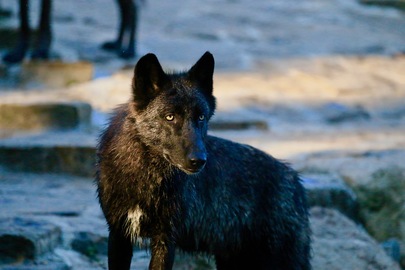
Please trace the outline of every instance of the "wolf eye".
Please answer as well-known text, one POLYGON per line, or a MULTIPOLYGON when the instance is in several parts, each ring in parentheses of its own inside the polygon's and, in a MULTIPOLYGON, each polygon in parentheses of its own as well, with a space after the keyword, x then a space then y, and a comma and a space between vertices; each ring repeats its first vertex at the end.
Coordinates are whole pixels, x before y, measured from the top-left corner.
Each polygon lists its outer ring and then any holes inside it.
POLYGON ((205 119, 205 115, 201 114, 203 115, 199 115, 199 120, 202 121, 205 119))
POLYGON ((174 115, 173 114, 169 114, 165 116, 165 119, 168 121, 173 121, 174 119, 174 115))

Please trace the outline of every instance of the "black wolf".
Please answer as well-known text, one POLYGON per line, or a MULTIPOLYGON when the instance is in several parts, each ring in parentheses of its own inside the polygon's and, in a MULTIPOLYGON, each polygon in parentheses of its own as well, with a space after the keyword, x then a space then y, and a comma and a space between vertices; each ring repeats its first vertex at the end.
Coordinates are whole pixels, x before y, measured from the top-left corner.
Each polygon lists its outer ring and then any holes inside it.
POLYGON ((215 106, 213 87, 214 57, 207 51, 188 72, 169 74, 164 72, 155 55, 149 54, 141 58, 135 67, 131 100, 117 109, 99 142, 97 179, 99 200, 109 226, 109 270, 129 269, 132 255, 132 245, 138 238, 149 238, 152 257, 149 269, 172 269, 176 247, 187 252, 201 252, 214 255, 218 269, 310 269, 310 233, 304 189, 296 172, 285 164, 255 148, 207 135, 208 122, 214 112, 215 106))
MULTIPOLYGON (((103 49, 116 52, 119 57, 126 59, 131 58, 135 56, 135 37, 137 25, 137 7, 133 0, 116 0, 119 6, 120 16, 121 20, 117 39, 110 42, 105 42, 102 46, 103 49)), ((20 24, 18 41, 14 49, 3 56, 3 61, 11 64, 21 62, 24 58, 29 48, 31 32, 29 21, 29 0, 19 0, 19 14, 20 24)), ((32 59, 49 59, 49 52, 52 40, 51 21, 52 0, 41 0, 41 12, 39 26, 39 33, 38 38, 31 56, 32 59)))

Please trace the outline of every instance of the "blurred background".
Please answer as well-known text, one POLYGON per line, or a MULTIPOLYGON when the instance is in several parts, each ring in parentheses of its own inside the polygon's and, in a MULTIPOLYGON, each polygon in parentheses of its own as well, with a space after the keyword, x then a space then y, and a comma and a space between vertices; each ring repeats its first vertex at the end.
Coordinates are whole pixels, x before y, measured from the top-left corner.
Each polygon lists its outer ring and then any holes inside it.
MULTIPOLYGON (((95 154, 97 138, 113 108, 129 99, 133 68, 138 58, 149 52, 155 53, 167 70, 188 70, 205 51, 213 52, 216 62, 213 91, 218 100, 218 110, 210 125, 211 134, 252 145, 289 162, 301 173, 307 190, 312 215, 313 269, 405 269, 405 0, 241 0, 133 1, 120 12, 118 1, 112 0, 30 0, 28 12, 31 36, 24 55, 19 61, 9 61, 6 56, 21 44, 19 1, 0 0, 0 150, 0 269, 106 269, 107 228, 96 199, 93 182, 95 154), (52 38, 45 59, 33 59, 37 39, 41 40, 40 24, 42 7, 44 2, 51 3, 48 26, 52 38), (123 20, 127 27, 136 20, 135 42, 128 42, 129 36, 124 34, 123 43, 133 46, 135 55, 122 55, 123 49, 102 49, 102 43, 116 40, 123 20)), ((215 262, 204 257, 181 256, 176 262, 176 269, 213 269, 215 262)), ((147 269, 149 254, 140 249, 135 249, 133 268, 147 269)))
MULTIPOLYGON (((250 1, 239 0, 177 1, 169 3, 138 0, 137 54, 141 55, 151 52, 156 53, 163 62, 187 66, 206 50, 210 50, 217 58, 218 68, 231 70, 252 69, 257 61, 276 58, 309 57, 329 55, 356 55, 379 54, 390 55, 404 52, 404 22, 402 10, 361 3, 389 3, 401 5, 402 1, 397 0, 377 1, 368 0, 360 1, 353 0, 303 1, 294 0, 250 1)), ((53 1, 51 19, 53 38, 50 57, 67 61, 89 60, 101 68, 108 63, 112 66, 110 72, 115 72, 114 59, 111 54, 106 54, 99 48, 103 42, 116 38, 120 20, 118 5, 113 0, 95 0, 85 1, 73 0, 71 1, 53 1)), ((18 15, 18 1, 3 1, 1 3, 2 12, 1 23, 1 50, 11 47, 16 38, 19 24, 18 15)), ((36 29, 39 23, 41 0, 29 0, 31 28, 36 29)))

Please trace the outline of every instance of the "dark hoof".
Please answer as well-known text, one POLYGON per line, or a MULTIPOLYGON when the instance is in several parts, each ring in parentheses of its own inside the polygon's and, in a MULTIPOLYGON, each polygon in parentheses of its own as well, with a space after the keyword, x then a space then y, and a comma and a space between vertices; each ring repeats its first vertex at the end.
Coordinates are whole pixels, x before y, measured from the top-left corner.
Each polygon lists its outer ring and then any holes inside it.
POLYGON ((20 50, 16 51, 12 51, 8 53, 5 54, 2 59, 3 59, 3 62, 10 64, 14 64, 19 63, 24 59, 25 55, 25 51, 21 51, 20 50))
POLYGON ((119 46, 117 42, 116 41, 112 41, 110 42, 106 42, 102 44, 101 49, 108 51, 114 51, 118 50, 119 46))

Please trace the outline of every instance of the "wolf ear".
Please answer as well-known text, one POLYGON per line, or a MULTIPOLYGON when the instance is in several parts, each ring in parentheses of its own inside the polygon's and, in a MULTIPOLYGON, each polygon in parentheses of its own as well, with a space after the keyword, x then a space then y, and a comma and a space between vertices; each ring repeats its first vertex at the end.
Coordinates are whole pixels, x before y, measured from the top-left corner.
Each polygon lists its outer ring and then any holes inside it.
POLYGON ((148 103, 160 93, 165 85, 169 82, 169 78, 163 70, 156 56, 156 55, 150 53, 142 57, 138 62, 135 67, 134 71, 134 75, 132 83, 133 96, 133 100, 137 108, 140 109, 144 108, 148 103))
POLYGON ((189 74, 189 78, 193 81, 197 81, 199 85, 206 94, 211 95, 212 95, 213 87, 213 76, 215 63, 213 55, 209 52, 207 51, 192 67, 189 71, 188 74, 189 74))

